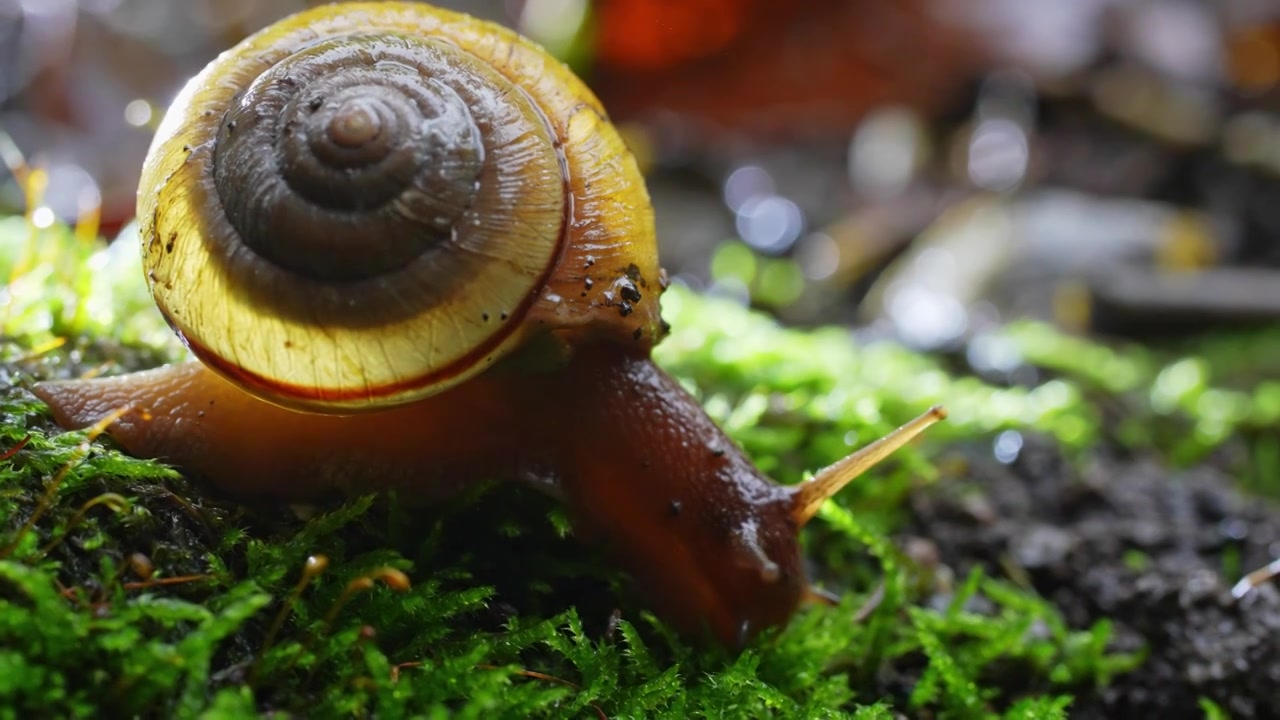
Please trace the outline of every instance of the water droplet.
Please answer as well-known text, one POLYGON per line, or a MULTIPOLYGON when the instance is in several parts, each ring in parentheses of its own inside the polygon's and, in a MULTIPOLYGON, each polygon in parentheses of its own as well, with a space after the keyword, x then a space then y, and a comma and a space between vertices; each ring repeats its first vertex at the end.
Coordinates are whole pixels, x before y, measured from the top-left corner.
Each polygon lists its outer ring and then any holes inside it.
POLYGON ((1018 431, 1007 430, 999 434, 993 444, 993 453, 997 460, 1004 464, 1010 464, 1017 460, 1024 443, 1023 436, 1018 431))
POLYGON ((740 236, 747 244, 760 251, 774 254, 786 252, 800 236, 804 225, 803 213, 797 205, 789 199, 775 195, 753 197, 739 209, 735 224, 740 236))

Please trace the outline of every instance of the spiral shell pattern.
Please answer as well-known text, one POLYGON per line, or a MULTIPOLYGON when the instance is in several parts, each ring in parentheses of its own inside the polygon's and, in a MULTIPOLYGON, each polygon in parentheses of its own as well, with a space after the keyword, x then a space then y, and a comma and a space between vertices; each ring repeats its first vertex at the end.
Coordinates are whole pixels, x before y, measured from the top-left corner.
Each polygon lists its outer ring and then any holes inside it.
POLYGON ((563 66, 512 32, 465 16, 414 3, 355 3, 307 11, 274 25, 225 53, 188 83, 164 118, 144 168, 138 203, 145 265, 156 302, 193 352, 214 369, 270 401, 302 409, 335 412, 374 409, 437 393, 481 372, 537 332, 575 334, 589 328, 647 346, 662 334, 656 301, 660 282, 648 199, 635 164, 592 94, 563 66))

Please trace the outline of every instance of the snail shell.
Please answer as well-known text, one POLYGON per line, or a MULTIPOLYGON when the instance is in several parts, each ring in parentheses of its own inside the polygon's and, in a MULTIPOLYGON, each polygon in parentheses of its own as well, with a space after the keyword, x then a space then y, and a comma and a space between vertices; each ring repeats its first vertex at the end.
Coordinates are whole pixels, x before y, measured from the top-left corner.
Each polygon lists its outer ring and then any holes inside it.
POLYGON ((340 413, 407 403, 460 384, 539 335, 559 339, 565 347, 594 338, 628 343, 644 352, 664 334, 657 299, 662 287, 651 210, 640 171, 594 95, 562 65, 515 33, 454 13, 413 3, 357 3, 302 12, 252 37, 220 57, 184 87, 158 131, 139 182, 139 213, 147 280, 159 307, 184 342, 205 364, 265 400, 292 408, 340 413))

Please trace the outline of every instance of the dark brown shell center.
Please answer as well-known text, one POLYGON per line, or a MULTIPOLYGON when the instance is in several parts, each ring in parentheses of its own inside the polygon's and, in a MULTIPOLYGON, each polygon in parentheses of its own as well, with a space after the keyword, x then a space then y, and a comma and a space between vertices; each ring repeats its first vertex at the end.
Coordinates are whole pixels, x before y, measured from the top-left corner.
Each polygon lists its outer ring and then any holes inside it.
POLYGON ((393 36, 353 35, 317 43, 290 55, 266 70, 240 96, 225 116, 214 152, 214 178, 226 216, 245 245, 266 260, 302 276, 320 281, 355 282, 395 273, 452 238, 454 224, 474 202, 485 159, 484 141, 468 106, 448 83, 452 77, 431 48, 414 46, 393 36))

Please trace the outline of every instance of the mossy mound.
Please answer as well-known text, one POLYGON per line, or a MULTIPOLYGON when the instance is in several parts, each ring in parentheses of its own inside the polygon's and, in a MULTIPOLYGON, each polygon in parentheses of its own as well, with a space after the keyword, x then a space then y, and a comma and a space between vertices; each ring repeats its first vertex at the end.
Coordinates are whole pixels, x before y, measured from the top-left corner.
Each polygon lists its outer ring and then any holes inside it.
MULTIPOLYGON (((0 716, 238 717, 273 712, 310 717, 839 717, 948 716, 1065 717, 1071 707, 1096 707, 1103 689, 1138 667, 1149 650, 1142 642, 1117 642, 1106 616, 1070 617, 1021 577, 984 558, 945 558, 966 571, 959 578, 905 539, 924 488, 982 483, 986 469, 962 457, 1009 432, 1048 443, 1066 458, 1064 474, 1102 445, 1182 465, 1233 456, 1261 485, 1280 465, 1273 432, 1280 423, 1280 387, 1264 380, 1233 388, 1220 386, 1220 366, 1242 378, 1276 333, 1223 339, 1189 354, 1158 355, 1080 343, 1067 356, 1045 348, 1078 342, 1037 325, 1018 326, 996 338, 1040 370, 1034 382, 1019 384, 974 376, 951 359, 924 356, 889 343, 856 344, 843 329, 789 330, 739 307, 673 288, 663 304, 675 331, 656 358, 697 393, 711 413, 765 470, 792 483, 939 401, 951 408, 951 419, 827 505, 805 538, 815 578, 844 599, 836 608, 812 608, 739 655, 688 646, 635 603, 627 581, 598 551, 576 543, 554 503, 518 485, 501 485, 429 510, 406 510, 392 498, 366 497, 329 507, 246 506, 154 462, 127 457, 105 439, 59 429, 25 388, 38 379, 132 370, 183 356, 146 299, 131 242, 86 246, 64 228, 36 230, 18 218, 0 221, 0 272, 14 279, 0 302, 0 373, 0 659, 0 716)), ((1251 567, 1225 568, 1228 583, 1251 567)))

